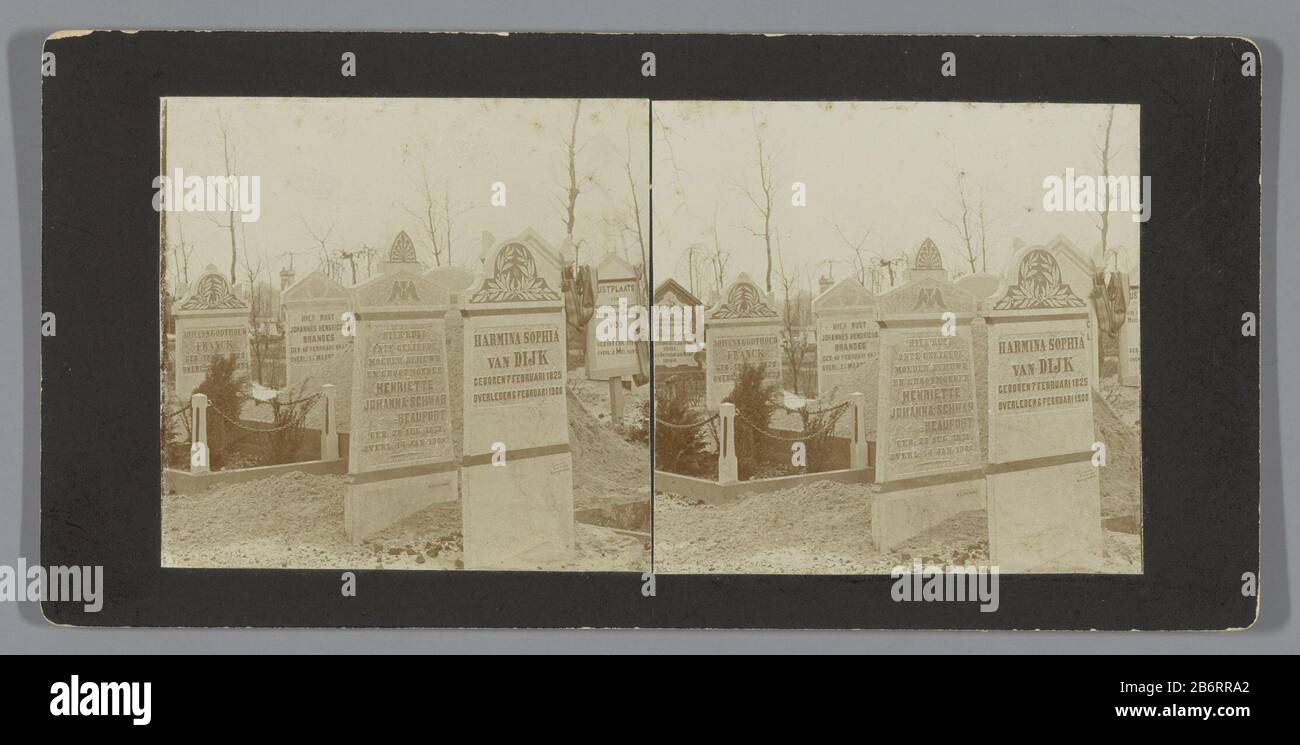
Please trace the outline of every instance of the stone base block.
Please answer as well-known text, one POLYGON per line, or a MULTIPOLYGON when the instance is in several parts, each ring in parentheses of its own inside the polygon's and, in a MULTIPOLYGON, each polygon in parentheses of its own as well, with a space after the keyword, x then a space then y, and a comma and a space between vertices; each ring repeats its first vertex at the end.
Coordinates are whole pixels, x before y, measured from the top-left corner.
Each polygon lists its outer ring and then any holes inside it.
POLYGON ((464 564, 466 569, 530 570, 553 567, 555 563, 572 558, 574 550, 574 514, 571 452, 507 460, 503 466, 485 464, 466 466, 463 471, 463 513, 464 564))
POLYGON ((908 486, 908 482, 898 482, 877 486, 872 503, 872 538, 877 551, 888 551, 920 533, 962 512, 986 508, 985 481, 982 472, 971 477, 943 483, 927 483, 921 479, 913 480, 916 486, 908 486))
POLYGON ((365 474, 363 483, 352 483, 345 486, 344 503, 344 522, 348 539, 353 543, 358 543, 409 516, 437 503, 454 501, 458 498, 457 485, 457 471, 453 470, 385 479, 377 478, 375 474, 365 474))
POLYGON ((1103 557, 1103 538, 1098 472, 1088 459, 1067 464, 1000 472, 991 470, 987 478, 991 562, 1005 572, 1070 573, 1099 571, 1103 557))

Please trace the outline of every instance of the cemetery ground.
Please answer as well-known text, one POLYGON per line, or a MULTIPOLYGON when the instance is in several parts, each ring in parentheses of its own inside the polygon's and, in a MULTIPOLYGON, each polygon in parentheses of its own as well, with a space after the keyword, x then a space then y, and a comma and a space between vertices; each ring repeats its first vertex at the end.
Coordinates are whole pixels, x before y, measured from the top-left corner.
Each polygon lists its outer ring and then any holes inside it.
MULTIPOLYGON (((169 567, 462 569, 461 502, 439 503, 400 521, 359 544, 351 544, 345 536, 343 515, 345 476, 309 474, 295 470, 261 480, 219 486, 197 494, 164 494, 162 514, 162 564, 169 567)), ((610 426, 607 384, 588 381, 580 368, 570 374, 568 399, 570 440, 574 461, 575 554, 568 562, 536 567, 545 570, 643 571, 649 567, 650 535, 649 444, 636 435, 640 399, 646 398, 645 386, 626 392, 627 427, 610 426)), ((246 406, 248 418, 259 418, 261 406, 246 406)))
MULTIPOLYGON (((876 551, 872 544, 871 507, 872 494, 866 485, 825 480, 709 505, 663 491, 655 496, 655 572, 660 573, 887 574, 896 566, 910 566, 915 558, 927 565, 968 565, 989 563, 987 515, 986 510, 965 511, 924 531, 890 551, 876 551)), ((1108 444, 1108 460, 1100 475, 1101 504, 1104 533, 1103 573, 1140 573, 1142 556, 1140 530, 1140 389, 1119 385, 1113 357, 1103 366, 1102 391, 1093 397, 1095 429, 1099 440, 1108 444)), ((982 374, 976 384, 982 389, 985 384, 982 374)), ((772 425, 783 426, 775 416, 772 425)))

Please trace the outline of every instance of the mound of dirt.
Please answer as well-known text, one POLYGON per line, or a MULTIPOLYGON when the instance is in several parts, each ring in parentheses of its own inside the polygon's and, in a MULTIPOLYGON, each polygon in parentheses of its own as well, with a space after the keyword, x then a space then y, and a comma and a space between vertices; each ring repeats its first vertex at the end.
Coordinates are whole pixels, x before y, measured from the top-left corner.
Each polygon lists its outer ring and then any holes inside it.
POLYGON ((1140 436, 1133 426, 1126 424, 1112 408, 1107 399, 1094 393, 1093 398, 1097 439, 1106 445, 1106 465, 1100 469, 1100 484, 1103 519, 1107 519, 1109 528, 1123 530, 1121 526, 1128 525, 1136 532, 1141 500, 1141 451, 1140 436), (1132 517, 1130 521, 1110 520, 1118 517, 1132 517))
POLYGON ((607 423, 599 421, 570 390, 568 397, 570 443, 574 460, 574 506, 588 523, 595 519, 590 511, 610 513, 603 524, 635 530, 648 531, 650 519, 650 457, 648 447, 634 445, 621 438, 607 423), (629 510, 637 515, 633 518, 625 517, 629 510))

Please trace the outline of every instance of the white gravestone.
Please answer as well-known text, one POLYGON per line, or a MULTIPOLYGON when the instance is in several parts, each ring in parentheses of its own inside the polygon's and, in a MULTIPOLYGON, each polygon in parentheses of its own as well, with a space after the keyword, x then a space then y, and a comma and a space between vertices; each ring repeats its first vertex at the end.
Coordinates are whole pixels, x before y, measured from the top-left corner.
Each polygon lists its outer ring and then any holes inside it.
MULTIPOLYGON (((853 393, 863 393, 869 440, 874 435, 877 378, 880 347, 879 325, 876 319, 876 300, 855 278, 846 278, 828 288, 812 301, 812 311, 816 322, 818 401, 839 403, 848 400, 853 393)), ((848 417, 841 417, 841 427, 853 424, 848 417)))
POLYGON ((208 265, 194 286, 194 290, 172 306, 176 329, 173 365, 176 398, 187 403, 193 391, 203 381, 213 356, 236 357, 236 375, 247 375, 249 371, 248 305, 237 296, 224 276, 213 265, 208 265))
POLYGON ((702 397, 704 390, 704 376, 703 361, 705 356, 702 338, 696 338, 704 309, 702 301, 679 283, 670 278, 661 283, 655 290, 653 301, 656 312, 657 335, 653 345, 653 352, 656 386, 674 385, 683 386, 692 398, 702 397), (691 339, 692 350, 687 349, 687 338, 691 339))
POLYGON ((780 319, 766 294, 762 292, 749 275, 742 272, 724 293, 721 300, 708 310, 705 317, 706 349, 706 400, 709 411, 717 411, 720 404, 732 391, 741 368, 746 364, 763 369, 765 385, 782 386, 782 352, 780 319))
POLYGON ((573 457, 570 451, 566 383, 566 328, 557 262, 549 246, 535 232, 499 244, 486 254, 482 281, 466 291, 462 308, 464 323, 464 407, 465 413, 462 512, 465 568, 470 569, 534 569, 570 559, 574 551, 573 457))
POLYGON ((344 515, 347 534, 354 543, 438 502, 454 501, 457 497, 457 473, 450 430, 444 335, 444 317, 448 301, 447 291, 422 276, 411 239, 403 232, 398 235, 378 275, 354 287, 356 325, 349 448, 349 483, 345 490, 344 515))
MULTIPOLYGON (((350 431, 350 402, 353 338, 343 334, 343 314, 351 310, 351 294, 346 288, 317 269, 293 283, 282 292, 281 303, 283 308, 286 375, 286 387, 292 395, 299 396, 299 386, 303 386, 302 397, 318 394, 323 384, 334 384, 343 394, 337 403, 335 425, 341 431, 350 431)), ((309 413, 306 422, 307 427, 321 429, 324 419, 324 404, 318 400, 309 413)))
POLYGON ((610 253, 595 267, 594 275, 596 312, 587 326, 586 355, 588 380, 608 380, 616 378, 629 378, 642 372, 635 339, 628 334, 628 314, 624 309, 645 305, 645 297, 640 281, 631 265, 616 255, 610 253), (602 313, 609 312, 601 309, 608 309, 613 312, 616 322, 601 322, 602 313), (610 330, 617 332, 613 338, 603 340, 600 338, 602 327, 608 336, 610 330))
POLYGON ((984 486, 974 376, 971 322, 978 308, 976 298, 947 280, 940 250, 927 238, 915 252, 905 284, 877 298, 880 342, 879 377, 877 392, 877 439, 872 508, 872 534, 877 550, 889 550, 919 533, 963 511, 981 509, 984 505, 984 486))
POLYGON ((1006 290, 987 309, 988 337, 989 464, 986 468, 991 562, 1007 572, 1096 571, 1102 560, 1102 532, 1098 472, 1091 462, 1094 428, 1088 318, 1089 304, 1083 295, 1066 282, 1058 256, 1047 247, 1024 247, 1014 256, 1006 290))

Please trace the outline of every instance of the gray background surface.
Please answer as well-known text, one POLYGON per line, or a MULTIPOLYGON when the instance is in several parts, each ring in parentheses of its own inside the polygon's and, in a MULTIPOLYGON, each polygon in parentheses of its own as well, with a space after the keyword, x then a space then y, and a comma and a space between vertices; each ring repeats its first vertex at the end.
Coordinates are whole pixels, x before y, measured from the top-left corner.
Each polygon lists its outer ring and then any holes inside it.
MULTIPOLYGON (((1300 214, 1293 208, 1279 216, 1278 205, 1300 202, 1297 144, 1300 140, 1297 77, 1286 69, 1286 56, 1300 57, 1300 2, 1090 2, 1006 0, 995 2, 805 2, 755 1, 657 3, 646 0, 595 0, 588 2, 506 2, 483 0, 426 3, 364 1, 247 3, 238 7, 208 2, 126 2, 112 6, 86 0, 5 4, 0 13, 5 45, 0 85, 0 293, 0 447, 0 564, 14 565, 20 555, 35 562, 39 514, 40 114, 39 56, 44 37, 59 29, 116 28, 193 28, 410 31, 417 30, 723 32, 1231 35, 1251 37, 1263 51, 1264 122, 1263 171, 1263 295, 1259 309, 1262 376, 1261 616, 1253 629, 1228 633, 792 632, 650 631, 88 630, 57 628, 46 623, 33 603, 0 603, 0 653, 111 652, 675 652, 912 652, 935 653, 1024 652, 1300 652, 1300 625, 1296 620, 1297 577, 1289 565, 1288 543, 1300 542, 1300 519, 1284 504, 1285 493, 1296 491, 1300 400, 1294 387, 1281 394, 1279 380, 1298 380, 1300 344, 1292 334, 1279 334, 1278 318, 1300 318, 1300 292, 1300 267, 1296 252, 1300 214)), ((86 256, 87 271, 111 270, 102 257, 86 256)), ((1184 261, 1213 261, 1213 256, 1188 254, 1184 261)), ((1224 308, 1234 317, 1251 308, 1224 308)))

